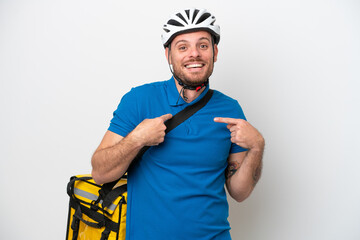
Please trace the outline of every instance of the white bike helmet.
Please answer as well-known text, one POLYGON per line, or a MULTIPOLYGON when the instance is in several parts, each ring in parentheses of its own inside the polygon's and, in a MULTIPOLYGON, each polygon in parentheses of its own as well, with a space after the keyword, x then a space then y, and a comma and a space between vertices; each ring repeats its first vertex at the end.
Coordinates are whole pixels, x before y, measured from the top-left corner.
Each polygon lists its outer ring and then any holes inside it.
POLYGON ((214 43, 218 44, 220 40, 220 28, 218 25, 214 25, 216 18, 210 13, 205 9, 190 8, 179 12, 171 16, 163 28, 164 31, 162 35, 162 41, 165 49, 177 35, 184 33, 193 32, 202 30, 207 31, 214 37, 214 43))

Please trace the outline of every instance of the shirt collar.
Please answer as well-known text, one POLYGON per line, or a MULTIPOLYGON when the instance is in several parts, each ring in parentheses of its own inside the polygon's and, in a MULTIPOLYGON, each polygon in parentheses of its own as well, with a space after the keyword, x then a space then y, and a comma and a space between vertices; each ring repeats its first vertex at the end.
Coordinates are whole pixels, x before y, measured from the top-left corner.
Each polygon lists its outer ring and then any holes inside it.
POLYGON ((174 77, 171 78, 171 79, 167 81, 167 94, 169 105, 172 106, 191 105, 197 102, 206 94, 209 89, 209 83, 205 88, 205 89, 196 99, 189 103, 187 103, 183 100, 182 96, 181 98, 177 89, 174 77))

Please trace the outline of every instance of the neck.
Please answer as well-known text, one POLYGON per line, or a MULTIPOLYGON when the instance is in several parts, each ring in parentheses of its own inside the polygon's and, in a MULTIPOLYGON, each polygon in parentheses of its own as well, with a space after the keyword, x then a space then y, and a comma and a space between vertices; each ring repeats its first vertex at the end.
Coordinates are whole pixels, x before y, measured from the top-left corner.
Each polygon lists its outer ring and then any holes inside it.
MULTIPOLYGON (((183 99, 185 102, 189 103, 196 99, 205 89, 207 87, 204 87, 199 90, 199 91, 187 89, 184 89, 187 100, 184 99, 182 94, 180 95, 183 99)), ((176 79, 174 79, 176 86, 177 89, 179 94, 181 93, 183 87, 180 85, 176 79)))

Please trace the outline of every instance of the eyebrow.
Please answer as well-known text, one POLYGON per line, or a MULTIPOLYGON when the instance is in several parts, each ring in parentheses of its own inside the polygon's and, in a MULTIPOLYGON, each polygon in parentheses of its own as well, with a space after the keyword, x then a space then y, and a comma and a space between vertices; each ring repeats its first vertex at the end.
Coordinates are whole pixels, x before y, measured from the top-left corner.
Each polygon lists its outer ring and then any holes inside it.
MULTIPOLYGON (((182 42, 185 43, 190 42, 184 39, 181 40, 177 41, 174 46, 175 46, 180 43, 182 42)), ((202 38, 198 39, 198 41, 207 40, 209 42, 211 42, 209 38, 207 37, 200 37, 202 38)))

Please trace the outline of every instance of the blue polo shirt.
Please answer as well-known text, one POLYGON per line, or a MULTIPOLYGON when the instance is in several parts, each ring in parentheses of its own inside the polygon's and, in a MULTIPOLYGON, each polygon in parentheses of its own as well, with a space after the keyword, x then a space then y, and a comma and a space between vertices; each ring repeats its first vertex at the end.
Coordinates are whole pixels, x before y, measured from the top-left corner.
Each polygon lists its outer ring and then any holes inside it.
MULTIPOLYGON (((229 231, 230 227, 228 221, 228 205, 224 188, 225 178, 225 171, 229 154, 247 150, 230 142, 230 133, 225 124, 212 121, 216 117, 228 117, 245 119, 243 112, 237 101, 215 90, 213 96, 207 104, 194 115, 166 135, 163 143, 157 146, 151 147, 143 156, 141 160, 131 165, 128 171, 128 199, 126 240, 186 240, 190 239, 203 240, 227 240, 231 239, 229 231)), ((147 118, 154 118, 169 113, 174 115, 186 107, 200 100, 208 90, 208 85, 201 95, 191 103, 187 103, 180 98, 173 78, 167 81, 151 83, 134 88, 123 97, 111 121, 109 130, 122 136, 126 136, 130 132, 142 121, 147 118)))

